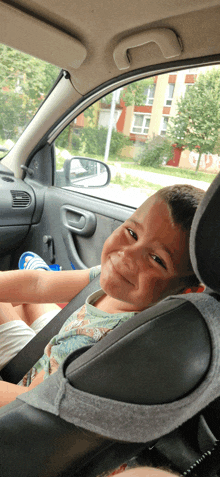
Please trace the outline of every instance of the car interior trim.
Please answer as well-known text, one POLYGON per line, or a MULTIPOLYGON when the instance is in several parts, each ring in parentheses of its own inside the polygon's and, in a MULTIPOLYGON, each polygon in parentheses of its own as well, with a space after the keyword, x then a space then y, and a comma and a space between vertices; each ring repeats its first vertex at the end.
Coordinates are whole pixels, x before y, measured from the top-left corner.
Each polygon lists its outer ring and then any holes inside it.
MULTIPOLYGON (((39 58, 39 51, 44 52, 42 59, 52 64, 56 64, 54 52, 54 43, 58 47, 62 53, 64 64, 66 68, 71 67, 75 69, 79 68, 81 66, 87 55, 87 51, 84 45, 79 40, 57 28, 56 26, 52 26, 36 18, 29 14, 25 13, 18 9, 6 4, 1 4, 1 16, 5 17, 5 21, 2 21, 1 28, 5 28, 4 34, 6 44, 7 42, 8 36, 11 37, 9 23, 13 24, 14 35, 13 42, 15 47, 25 51, 28 37, 36 37, 38 42, 31 42, 29 53, 39 58), (25 31, 25 35, 21 35, 21 31, 25 31), (46 44, 47 48, 42 47, 46 44)), ((58 63, 56 66, 60 66, 58 63)))
POLYGON ((181 55, 182 47, 179 39, 175 32, 170 29, 162 28, 158 28, 141 32, 130 36, 120 41, 118 45, 114 48, 113 56, 115 63, 119 70, 129 69, 131 65, 131 59, 129 54, 129 50, 142 45, 152 42, 156 43, 162 52, 165 58, 171 58, 176 57, 181 55))

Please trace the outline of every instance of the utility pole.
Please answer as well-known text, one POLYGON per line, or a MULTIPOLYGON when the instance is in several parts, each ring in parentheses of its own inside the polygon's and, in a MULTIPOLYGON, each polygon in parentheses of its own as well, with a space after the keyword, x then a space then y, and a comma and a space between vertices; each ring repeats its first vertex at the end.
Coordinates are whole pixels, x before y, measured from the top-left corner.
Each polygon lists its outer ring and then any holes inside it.
POLYGON ((121 88, 117 89, 118 90, 113 91, 112 101, 111 103, 110 116, 109 120, 107 137, 106 142, 105 153, 104 158, 104 162, 106 162, 108 161, 110 145, 111 141, 112 131, 114 124, 114 116, 116 105, 117 101, 118 102, 120 95, 121 88))

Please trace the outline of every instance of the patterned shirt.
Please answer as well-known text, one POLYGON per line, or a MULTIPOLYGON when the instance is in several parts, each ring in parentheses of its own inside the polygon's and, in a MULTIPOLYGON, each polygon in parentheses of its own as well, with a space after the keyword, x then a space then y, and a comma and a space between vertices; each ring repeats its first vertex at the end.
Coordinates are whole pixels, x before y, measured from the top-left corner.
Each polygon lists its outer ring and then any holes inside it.
MULTIPOLYGON (((89 296, 84 305, 70 315, 62 327, 58 334, 53 337, 47 345, 44 351, 44 354, 27 375, 23 379, 22 386, 28 386, 40 371, 45 370, 45 379, 57 370, 59 366, 70 353, 84 346, 87 346, 95 343, 101 339, 109 332, 122 323, 126 321, 131 317, 135 315, 135 312, 129 312, 111 314, 97 309, 94 304, 104 293, 102 288, 89 296)), ((90 282, 101 272, 101 265, 90 269, 90 282)))

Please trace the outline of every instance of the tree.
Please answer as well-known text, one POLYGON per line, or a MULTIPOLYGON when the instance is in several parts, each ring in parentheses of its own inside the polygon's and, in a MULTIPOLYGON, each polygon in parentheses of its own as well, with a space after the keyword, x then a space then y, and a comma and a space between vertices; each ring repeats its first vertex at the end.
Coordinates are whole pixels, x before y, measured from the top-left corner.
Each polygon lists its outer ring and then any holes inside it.
POLYGON ((138 161, 141 166, 150 166, 155 168, 159 168, 161 166, 167 161, 172 157, 172 147, 170 142, 167 137, 163 137, 158 135, 159 136, 154 136, 146 141, 138 157, 138 161))
POLYGON ((185 147, 191 151, 196 150, 199 152, 199 156, 196 167, 196 172, 198 170, 202 154, 205 153, 212 153, 218 139, 220 124, 220 70, 213 69, 203 74, 201 73, 196 81, 186 92, 185 96, 180 99, 177 103, 177 115, 171 119, 168 125, 167 134, 170 137, 177 147, 185 147))
POLYGON ((0 72, 0 108, 1 112, 0 127, 0 132, 5 139, 9 138, 15 139, 16 135, 21 132, 33 116, 41 103, 52 86, 59 72, 57 67, 8 47, 4 45, 0 45, 0 61, 1 65, 0 72))
POLYGON ((140 106, 145 105, 146 99, 146 90, 155 83, 153 78, 148 78, 138 81, 137 81, 128 85, 124 88, 123 89, 121 93, 121 98, 122 98, 124 102, 126 107, 133 105, 138 106, 140 106))
MULTIPOLYGON (((126 107, 133 105, 140 106, 145 105, 146 99, 146 89, 154 84, 154 80, 153 78, 149 78, 138 81, 134 82, 124 87, 121 91, 120 97, 124 102, 126 107)), ((102 97, 101 102, 108 104, 111 104, 112 98, 112 94, 114 93, 110 93, 103 98, 102 97)))

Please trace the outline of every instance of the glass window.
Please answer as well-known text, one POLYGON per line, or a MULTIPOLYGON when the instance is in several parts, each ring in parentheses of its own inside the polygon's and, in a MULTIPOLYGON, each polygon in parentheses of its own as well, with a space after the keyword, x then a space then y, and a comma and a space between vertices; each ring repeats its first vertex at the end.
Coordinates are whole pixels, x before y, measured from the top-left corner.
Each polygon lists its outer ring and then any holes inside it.
POLYGON ((49 91, 53 85, 59 73, 59 69, 56 67, 43 61, 4 45, 0 44, 0 62, 1 66, 0 71, 0 157, 3 157, 12 147, 36 112, 40 105, 44 100, 49 91))
MULTIPOLYGON (((99 111, 98 126, 101 127, 106 127, 107 129, 110 119, 110 112, 111 111, 102 109, 102 110, 99 111)), ((115 111, 114 114, 113 128, 116 129, 116 125, 120 115, 120 113, 119 111, 115 111)))
POLYGON ((198 109, 198 104, 193 105, 188 103, 183 116, 190 114, 189 121, 190 126, 195 117, 195 128, 189 127, 187 122, 181 122, 181 115, 178 110, 185 86, 189 89, 194 88, 201 75, 208 75, 212 74, 213 67, 201 67, 198 71, 194 84, 186 83, 191 70, 185 70, 175 71, 175 83, 167 83, 171 73, 158 76, 156 83, 146 90, 146 81, 140 89, 141 81, 134 83, 108 95, 95 103, 82 113, 66 127, 55 142, 56 158, 56 185, 85 194, 103 198, 115 202, 137 207, 148 197, 166 184, 172 183, 175 175, 175 183, 182 182, 185 176, 195 184, 196 179, 199 187, 208 189, 210 183, 220 169, 220 141, 218 117, 220 92, 220 67, 216 66, 215 71, 216 79, 213 80, 213 91, 208 81, 208 94, 201 95, 200 115, 196 116, 198 109), (67 161, 74 156, 78 158, 71 175, 79 178, 87 174, 83 158, 90 157, 108 163, 111 170, 112 178, 109 185, 101 189, 76 189, 65 182, 64 177, 67 161), (199 131, 205 127, 207 136, 207 150, 199 157, 199 131), (150 115, 147 102, 153 100, 153 107, 150 115), (185 131, 190 145, 191 149, 184 143, 185 131), (165 105, 169 107, 173 103, 168 115, 164 110, 165 105), (195 175, 195 169, 199 160, 199 171, 195 175), (174 120, 173 135, 169 134, 174 120), (109 136, 111 138, 108 149, 108 142, 109 136), (201 124, 196 132, 197 124, 201 124), (213 128, 217 133, 213 136, 213 128), (213 137, 212 144, 209 137, 213 137), (186 125, 186 131, 182 130, 186 125), (219 91, 218 95, 214 94, 219 91))
POLYGON ((169 117, 167 116, 163 116, 161 119, 160 134, 161 136, 165 136, 166 134, 167 127, 169 119, 169 117))
POLYGON ((147 88, 146 93, 146 103, 144 104, 149 105, 153 105, 154 97, 156 87, 155 83, 154 85, 151 85, 147 88))
POLYGON ((172 105, 172 101, 175 87, 175 84, 173 83, 169 83, 167 87, 165 99, 165 106, 170 106, 172 105))
POLYGON ((134 117, 131 131, 133 132, 131 133, 144 134, 148 134, 149 127, 150 123, 150 118, 149 114, 148 116, 141 114, 134 114, 134 117))

